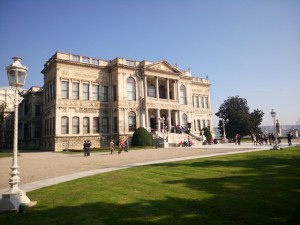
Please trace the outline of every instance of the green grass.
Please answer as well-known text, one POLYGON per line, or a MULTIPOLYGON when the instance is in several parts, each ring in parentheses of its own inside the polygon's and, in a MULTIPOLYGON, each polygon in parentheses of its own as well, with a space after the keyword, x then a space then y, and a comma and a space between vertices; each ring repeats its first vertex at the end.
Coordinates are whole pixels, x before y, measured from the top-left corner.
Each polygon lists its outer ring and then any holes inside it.
POLYGON ((155 224, 161 225, 166 224, 175 225, 179 224, 230 225, 300 225, 300 146, 277 151, 264 151, 177 162, 138 167, 96 175, 68 182, 27 193, 31 200, 37 200, 38 204, 21 214, 0 214, 0 224, 12 225, 17 224, 58 225, 63 224, 69 225, 76 224, 119 225, 128 224, 132 225, 155 224))

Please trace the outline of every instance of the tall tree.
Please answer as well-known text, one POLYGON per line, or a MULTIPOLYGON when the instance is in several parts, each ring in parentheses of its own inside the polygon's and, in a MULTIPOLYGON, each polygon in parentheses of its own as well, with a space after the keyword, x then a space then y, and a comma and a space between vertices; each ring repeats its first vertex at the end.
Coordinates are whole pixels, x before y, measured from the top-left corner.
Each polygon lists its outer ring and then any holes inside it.
POLYGON ((223 135, 223 119, 229 121, 225 125, 226 136, 233 138, 237 134, 243 136, 251 134, 251 132, 256 132, 260 129, 257 127, 261 124, 264 113, 257 109, 253 111, 255 112, 250 113, 249 108, 247 104, 247 100, 238 96, 228 97, 220 107, 219 111, 215 115, 219 117, 222 120, 219 120, 218 128, 223 135))

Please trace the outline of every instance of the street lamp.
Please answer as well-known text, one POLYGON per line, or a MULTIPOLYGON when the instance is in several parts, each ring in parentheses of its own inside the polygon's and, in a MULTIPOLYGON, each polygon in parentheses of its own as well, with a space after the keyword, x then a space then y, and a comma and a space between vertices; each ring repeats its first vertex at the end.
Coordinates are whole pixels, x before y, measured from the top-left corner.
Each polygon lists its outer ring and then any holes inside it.
POLYGON ((18 212, 21 204, 24 204, 30 207, 36 204, 36 202, 31 200, 26 196, 26 192, 18 188, 18 184, 20 180, 18 168, 19 168, 17 159, 18 153, 18 105, 23 99, 18 89, 20 87, 24 87, 28 68, 22 65, 21 62, 22 59, 18 57, 13 57, 13 63, 6 67, 9 84, 15 93, 13 101, 14 105, 14 132, 13 153, 13 157, 11 170, 10 177, 9 181, 10 187, 8 191, 2 194, 2 198, 0 201, 0 211, 14 211, 18 212))
POLYGON ((228 117, 227 119, 223 119, 222 117, 223 131, 223 142, 226 143, 227 142, 225 128, 225 124, 229 122, 229 121, 228 117))
POLYGON ((275 142, 273 148, 273 150, 277 150, 280 149, 278 145, 277 138, 277 133, 275 121, 276 117, 276 113, 272 108, 272 111, 270 112, 273 119, 274 127, 275 142))

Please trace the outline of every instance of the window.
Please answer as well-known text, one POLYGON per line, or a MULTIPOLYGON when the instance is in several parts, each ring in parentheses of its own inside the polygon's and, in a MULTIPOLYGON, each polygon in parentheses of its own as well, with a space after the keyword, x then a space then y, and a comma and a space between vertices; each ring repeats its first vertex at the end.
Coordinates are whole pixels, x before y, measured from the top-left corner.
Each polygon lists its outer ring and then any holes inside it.
POLYGON ((129 114, 128 121, 129 127, 129 131, 135 131, 136 129, 136 114, 134 112, 130 112, 129 114))
POLYGON ((201 121, 199 120, 197 120, 198 131, 202 130, 201 129, 201 121))
POLYGON ((50 85, 50 101, 52 101, 53 95, 53 88, 51 87, 53 87, 51 83, 50 85))
POLYGON ((92 85, 92 100, 99 101, 99 85, 92 85))
POLYGON ((103 117, 102 120, 102 133, 108 133, 108 117, 103 117))
POLYGON ((209 109, 209 104, 208 97, 205 97, 205 101, 206 105, 205 103, 207 109, 208 107, 209 109))
POLYGON ((159 98, 166 99, 165 90, 164 86, 160 85, 162 86, 159 86, 159 98))
POLYGON ((83 100, 89 100, 89 84, 84 83, 83 86, 83 100))
POLYGON ((99 133, 99 117, 93 117, 93 133, 99 133))
POLYGON ((207 120, 207 126, 210 130, 210 120, 207 120))
POLYGON ((186 89, 184 85, 181 85, 180 90, 180 104, 186 105, 187 104, 186 101, 186 89))
POLYGON ((108 100, 108 86, 102 86, 101 90, 102 88, 102 101, 107 102, 108 100))
POLYGON ((69 118, 65 116, 61 118, 61 134, 67 134, 69 133, 68 129, 69 125, 69 118))
POLYGON ((72 120, 72 133, 75 134, 79 134, 79 117, 73 117, 72 120))
POLYGON ((114 133, 117 133, 118 131, 118 121, 117 117, 114 117, 114 133))
POLYGON ((61 83, 62 87, 62 99, 68 99, 69 95, 69 82, 67 81, 62 81, 62 85, 61 83))
POLYGON ((41 106, 39 105, 35 105, 35 116, 40 116, 41 114, 41 106))
POLYGON ((77 82, 73 82, 72 85, 72 99, 79 99, 79 83, 77 82))
POLYGON ((115 85, 113 85, 113 100, 116 101, 117 101, 117 86, 115 85))
POLYGON ((53 91, 53 99, 57 98, 56 97, 56 87, 55 82, 54 80, 53 91))
POLYGON ((199 96, 195 96, 195 107, 198 108, 199 108, 199 96))
POLYGON ((89 126, 90 122, 89 124, 89 117, 84 117, 83 120, 83 133, 85 134, 90 133, 89 126))
POLYGON ((149 84, 148 92, 148 96, 151 97, 156 97, 156 90, 154 85, 152 83, 150 86, 149 84))
POLYGON ((136 100, 136 96, 135 81, 132 77, 129 77, 127 80, 127 99, 130 101, 134 101, 136 100))
POLYGON ((53 129, 52 124, 53 126, 52 118, 50 118, 49 123, 49 129, 48 134, 51 135, 53 134, 53 130, 52 127, 53 129))
POLYGON ((201 97, 201 105, 203 109, 204 107, 204 97, 201 97))
POLYGON ((41 135, 40 126, 39 125, 35 125, 34 130, 34 138, 40 138, 41 137, 40 133, 41 135))
POLYGON ((206 127, 205 122, 205 120, 202 120, 203 127, 202 125, 203 128, 206 127))

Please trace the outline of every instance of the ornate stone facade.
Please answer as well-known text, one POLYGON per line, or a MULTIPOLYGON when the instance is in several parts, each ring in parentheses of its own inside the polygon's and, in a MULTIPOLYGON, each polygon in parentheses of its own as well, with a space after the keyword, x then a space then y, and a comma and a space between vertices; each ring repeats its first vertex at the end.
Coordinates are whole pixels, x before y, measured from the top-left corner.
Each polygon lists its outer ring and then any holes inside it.
POLYGON ((142 126, 153 132, 161 127, 163 119, 167 129, 171 131, 177 126, 186 128, 190 127, 190 131, 195 135, 199 135, 200 131, 203 127, 212 127, 210 100, 210 84, 208 78, 191 77, 191 71, 182 71, 165 61, 154 62, 129 60, 124 58, 119 58, 109 61, 60 52, 56 52, 46 63, 42 72, 44 76, 43 130, 44 144, 43 148, 59 151, 67 148, 72 149, 82 149, 83 140, 90 139, 93 147, 107 146, 111 138, 117 140, 121 136, 131 137, 135 129, 142 126))

